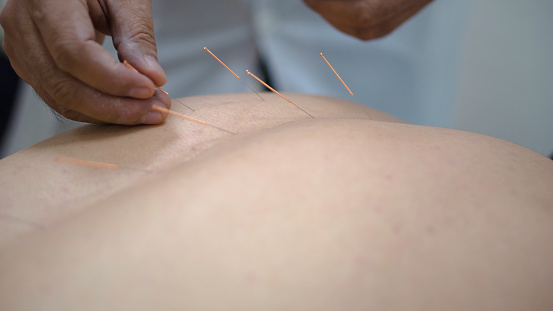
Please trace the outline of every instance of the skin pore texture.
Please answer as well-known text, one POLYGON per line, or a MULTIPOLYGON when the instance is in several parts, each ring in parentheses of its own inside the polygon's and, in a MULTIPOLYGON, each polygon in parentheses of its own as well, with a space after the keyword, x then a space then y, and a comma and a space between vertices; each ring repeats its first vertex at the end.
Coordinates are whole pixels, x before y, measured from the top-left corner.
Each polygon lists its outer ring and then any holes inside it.
POLYGON ((131 127, 108 125, 88 125, 45 141, 0 161, 0 310, 553 310, 553 161, 520 146, 490 137, 462 131, 404 124, 388 116, 353 103, 332 98, 298 94, 284 94, 316 118, 311 117, 276 95, 263 93, 264 102, 254 94, 231 94, 184 98, 172 104, 174 110, 212 125, 203 125, 169 116, 164 125, 131 127), (119 170, 86 167, 54 161, 57 156, 119 164, 119 170))

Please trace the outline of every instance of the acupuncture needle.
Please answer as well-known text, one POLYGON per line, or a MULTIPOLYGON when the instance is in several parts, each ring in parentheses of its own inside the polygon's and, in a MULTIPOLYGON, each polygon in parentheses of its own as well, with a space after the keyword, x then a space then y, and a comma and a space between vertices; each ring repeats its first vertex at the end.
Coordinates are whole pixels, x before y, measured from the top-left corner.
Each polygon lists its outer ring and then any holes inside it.
POLYGON ((246 70, 246 73, 252 77, 267 88, 287 101, 302 111, 308 115, 312 118, 314 118, 313 116, 303 109, 294 103, 279 92, 277 91, 259 78, 248 70, 246 70))
POLYGON ((56 157, 54 160, 61 163, 66 163, 81 166, 106 169, 113 170, 117 170, 121 169, 141 171, 141 172, 150 173, 152 171, 135 168, 117 165, 117 164, 85 160, 69 157, 56 157))
POLYGON ((243 82, 246 87, 247 87, 253 92, 262 100, 264 100, 263 97, 260 96, 259 93, 252 88, 243 80, 232 70, 222 61, 213 53, 206 47, 204 47, 204 50, 207 52, 214 58, 231 73, 239 80, 243 82))
POLYGON ((165 113, 170 114, 189 121, 195 122, 202 125, 208 125, 215 128, 233 135, 237 134, 214 125, 191 117, 159 106, 154 105, 153 107, 152 105, 152 110, 154 110, 165 113))
POLYGON ((370 120, 371 119, 372 121, 372 118, 364 105, 359 102, 359 101, 351 90, 343 80, 334 68, 322 53, 320 53, 320 55, 333 72, 341 82, 350 94, 355 100, 357 102, 361 105, 368 116, 370 120))
MULTIPOLYGON (((132 66, 128 61, 124 60, 123 63, 125 65, 129 68, 133 70, 138 73, 140 73, 137 69, 132 66)), ((160 86, 154 85, 157 89, 166 95, 169 96, 169 93, 161 88, 160 86)), ((177 99, 173 99, 182 105, 193 111, 196 111, 190 107, 179 100, 177 99)))

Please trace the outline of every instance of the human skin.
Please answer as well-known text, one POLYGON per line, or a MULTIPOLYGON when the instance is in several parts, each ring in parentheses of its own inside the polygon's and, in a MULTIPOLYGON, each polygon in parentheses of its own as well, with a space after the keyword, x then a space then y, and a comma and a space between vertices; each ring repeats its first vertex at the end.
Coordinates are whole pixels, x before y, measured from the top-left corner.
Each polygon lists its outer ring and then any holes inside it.
POLYGON ((487 136, 460 131, 403 124, 376 112, 342 100, 296 94, 284 94, 316 118, 310 117, 276 95, 263 94, 264 102, 252 94, 235 94, 181 99, 195 112, 175 102, 173 109, 237 134, 169 116, 165 125, 154 127, 87 126, 49 140, 0 161, 0 194, 3 203, 0 213, 11 218, 0 218, 0 309, 11 310, 292 310, 551 310, 553 282, 553 225, 553 162, 523 147, 487 136), (54 162, 58 155, 120 164, 134 169, 107 170, 54 162))

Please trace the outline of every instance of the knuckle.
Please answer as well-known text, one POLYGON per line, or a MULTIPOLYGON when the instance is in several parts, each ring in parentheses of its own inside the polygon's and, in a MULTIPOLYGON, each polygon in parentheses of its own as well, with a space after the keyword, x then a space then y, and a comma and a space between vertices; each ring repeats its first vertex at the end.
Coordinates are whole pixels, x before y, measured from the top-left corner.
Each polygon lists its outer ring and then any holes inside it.
POLYGON ((60 79, 50 83, 48 87, 49 93, 54 101, 58 103, 61 106, 65 106, 71 104, 73 100, 75 100, 74 96, 73 88, 69 81, 64 79, 60 79))
POLYGON ((130 48, 136 48, 136 46, 147 46, 155 51, 156 44, 153 26, 146 22, 142 21, 137 21, 129 25, 130 32, 124 37, 119 37, 114 38, 114 43, 116 48, 122 45, 122 46, 130 48))
POLYGON ((364 40, 369 40, 384 37, 395 29, 388 23, 389 16, 382 15, 381 13, 386 11, 381 2, 373 2, 361 1, 356 4, 355 14, 353 19, 354 23, 354 31, 353 35, 359 39, 364 40))
POLYGON ((132 29, 137 29, 137 31, 133 32, 130 37, 130 40, 134 42, 141 43, 145 43, 150 45, 155 46, 155 40, 154 31, 152 26, 142 24, 132 29))
POLYGON ((32 19, 40 23, 45 21, 47 16, 47 14, 42 10, 40 6, 36 7, 31 8, 30 13, 30 17, 31 15, 32 19))
POLYGON ((365 1, 358 1, 355 6, 354 11, 353 21, 356 28, 361 29, 365 29, 369 28, 374 24, 375 20, 375 12, 377 12, 377 7, 376 9, 375 4, 371 4, 365 1))
POLYGON ((70 72, 78 62, 79 48, 75 43, 65 39, 61 38, 52 43, 52 47, 50 51, 52 58, 56 64, 59 69, 66 72, 70 72))

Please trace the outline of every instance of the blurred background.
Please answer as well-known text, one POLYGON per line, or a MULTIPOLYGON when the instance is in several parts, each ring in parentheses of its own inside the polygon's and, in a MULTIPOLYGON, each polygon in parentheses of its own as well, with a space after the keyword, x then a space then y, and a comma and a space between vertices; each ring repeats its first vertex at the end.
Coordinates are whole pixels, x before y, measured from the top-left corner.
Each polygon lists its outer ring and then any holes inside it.
POLYGON ((553 36, 550 31, 553 30, 553 1, 547 0, 479 0, 471 1, 463 47, 461 51, 461 62, 458 87, 456 95, 453 127, 501 138, 527 147, 545 155, 553 155, 553 36))
MULTIPOLYGON (((293 13, 285 12, 274 22, 276 11, 269 7, 254 8, 253 21, 257 36, 274 38, 273 44, 259 39, 260 50, 274 51, 274 41, 283 49, 283 43, 291 50, 284 60, 277 55, 265 64, 270 70, 274 68, 276 86, 287 91, 300 91, 349 98, 338 84, 336 91, 320 92, 308 86, 297 89, 278 82, 279 68, 285 67, 293 52, 303 48, 310 53, 315 52, 313 60, 319 61, 317 52, 323 52, 350 86, 360 102, 388 112, 411 123, 455 128, 489 135, 519 144, 547 156, 553 155, 553 37, 550 33, 553 28, 553 0, 436 0, 429 7, 388 37, 375 43, 382 51, 395 44, 397 38, 409 41, 414 32, 424 29, 432 34, 423 45, 416 43, 403 49, 419 53, 416 62, 426 70, 422 71, 425 80, 415 86, 424 89, 417 98, 428 103, 426 114, 420 114, 410 106, 400 110, 387 109, 386 98, 379 95, 377 84, 374 91, 364 85, 382 77, 379 81, 386 81, 382 73, 371 69, 388 65, 375 54, 367 54, 366 68, 354 63, 349 70, 345 61, 336 60, 341 46, 324 46, 302 47, 300 40, 279 43, 279 36, 288 30, 277 22, 282 19, 286 25, 312 37, 318 34, 291 20, 293 13), (364 79, 353 78, 352 70, 356 70, 364 79)), ((2 52, 0 95, 0 157, 6 156, 56 134, 78 126, 78 122, 60 121, 34 93, 31 88, 23 83, 16 85, 6 57, 2 52)), ((168 60, 163 66, 167 69, 169 81, 166 89, 175 97, 228 91, 223 88, 213 90, 196 87, 191 91, 182 91, 183 80, 177 78, 178 74, 170 70, 177 65, 171 63, 174 52, 186 53, 186 48, 200 49, 208 43, 200 41, 196 45, 159 47, 160 60, 168 60)), ((362 45, 371 44, 344 37, 343 42, 360 48, 342 49, 342 53, 360 53, 362 45)), ((330 28, 314 13, 302 7, 310 17, 321 22, 313 29, 330 28)), ((164 39, 164 21, 156 20, 156 37, 164 39)), ((388 79, 403 79, 401 71, 389 74, 388 79)), ((200 66, 204 60, 211 63, 213 59, 204 58, 200 61, 190 61, 200 66)), ((321 64, 320 68, 333 80, 328 68, 321 64)), ((318 72, 312 71, 307 73, 316 76, 318 72)), ((285 0, 296 3, 301 0, 285 0)), ((298 75, 305 82, 305 77, 298 75)))

